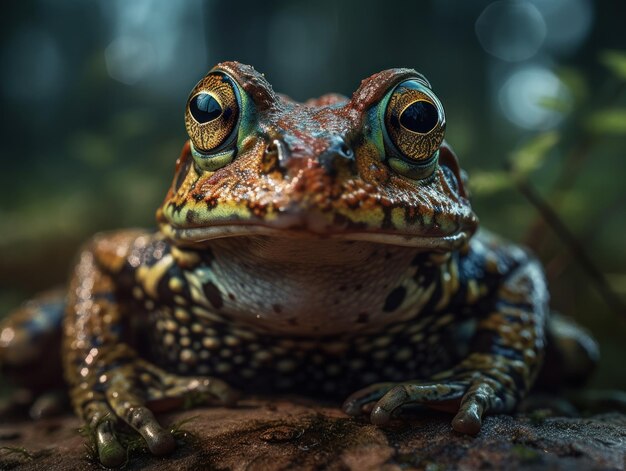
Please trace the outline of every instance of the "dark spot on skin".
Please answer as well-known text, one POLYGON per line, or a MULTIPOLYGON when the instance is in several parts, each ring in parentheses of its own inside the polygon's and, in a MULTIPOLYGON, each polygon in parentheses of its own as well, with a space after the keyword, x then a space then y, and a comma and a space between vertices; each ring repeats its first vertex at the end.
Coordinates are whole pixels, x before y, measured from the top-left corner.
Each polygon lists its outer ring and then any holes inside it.
POLYGON ((190 223, 193 223, 196 217, 196 212, 192 210, 188 210, 188 211, 186 214, 186 221, 190 223))
POLYGON ((273 310, 276 314, 280 314, 282 312, 282 308, 279 304, 275 304, 271 306, 273 310))
POLYGON ((385 259, 387 259, 387 260, 391 258, 392 256, 392 254, 388 252, 386 252, 385 255, 385 259))
POLYGON ((417 208, 408 207, 404 209, 404 218, 407 224, 415 224, 419 223, 422 226, 426 226, 423 220, 422 214, 420 212, 417 208))
POLYGON ((346 285, 340 285, 338 289, 340 291, 345 291, 347 289, 346 285))
POLYGON ((355 290, 360 291, 362 288, 362 284, 358 284, 355 286, 355 290))
POLYGON ((219 290, 215 284, 211 282, 207 282, 207 283, 203 285, 203 290, 209 301, 214 308, 219 309, 223 306, 223 301, 222 296, 219 290))
POLYGON ((364 312, 363 313, 359 313, 357 317, 357 323, 365 324, 365 323, 369 322, 369 314, 368 314, 364 312))
POLYGON ((297 319, 294 317, 290 318, 288 320, 289 325, 295 326, 298 325, 297 319))
POLYGON ((211 198, 206 200, 206 205, 208 210, 211 210, 216 207, 218 203, 217 198, 211 198))
POLYGON ((198 193, 196 193, 192 195, 193 199, 197 202, 201 201, 203 199, 203 195, 198 193))
POLYGON ((383 209, 383 220, 380 226, 384 229, 388 229, 393 228, 392 213, 393 208, 391 207, 384 206, 383 209))
POLYGON ((389 294, 386 299, 383 307, 383 311, 387 312, 391 312, 396 310, 402 303, 406 295, 406 290, 403 286, 399 286, 392 290, 389 294))
POLYGON ((230 300, 234 301, 236 298, 234 294, 232 293, 228 293, 228 296, 230 300))

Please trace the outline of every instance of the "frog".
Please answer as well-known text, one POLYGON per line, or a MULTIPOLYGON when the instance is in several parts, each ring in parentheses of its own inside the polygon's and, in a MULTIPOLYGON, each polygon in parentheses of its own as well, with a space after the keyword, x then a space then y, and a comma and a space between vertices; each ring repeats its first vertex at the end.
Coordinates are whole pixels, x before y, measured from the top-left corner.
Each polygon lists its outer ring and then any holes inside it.
POLYGON ((401 418, 415 405, 451 413, 453 431, 473 435, 479 433, 486 414, 512 413, 539 377, 548 346, 575 341, 589 362, 560 362, 561 377, 584 377, 597 357, 595 341, 573 322, 559 317, 560 335, 552 327, 547 284, 541 264, 530 251, 481 228, 470 202, 466 176, 452 147, 444 139, 446 123, 444 108, 426 77, 412 69, 398 68, 381 71, 362 81, 351 98, 333 93, 300 103, 274 91, 268 80, 249 65, 224 61, 211 69, 190 92, 184 112, 188 137, 177 160, 173 180, 156 214, 156 229, 130 229, 97 234, 80 249, 67 289, 33 299, 5 319, 0 327, 0 364, 4 374, 23 386, 40 392, 62 376, 75 413, 94 434, 99 462, 108 467, 121 466, 127 458, 118 433, 123 426, 136 431, 154 455, 167 455, 177 446, 171 432, 162 426, 155 413, 192 404, 234 406, 242 394, 297 392, 320 397, 344 399, 342 409, 348 416, 363 417, 379 427, 401 418))

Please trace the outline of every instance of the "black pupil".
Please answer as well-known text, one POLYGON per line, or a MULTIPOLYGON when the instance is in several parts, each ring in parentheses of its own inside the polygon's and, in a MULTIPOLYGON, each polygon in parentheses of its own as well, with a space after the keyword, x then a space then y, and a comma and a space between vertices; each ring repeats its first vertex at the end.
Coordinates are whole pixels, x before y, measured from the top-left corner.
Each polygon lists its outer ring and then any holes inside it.
POLYGON ((436 107, 430 103, 425 101, 416 101, 406 108, 402 113, 400 117, 400 122, 402 126, 411 131, 424 134, 429 132, 437 125, 439 117, 436 107))
POLYGON ((206 123, 219 117, 222 113, 222 109, 220 105, 214 97, 207 93, 202 93, 195 96, 191 101, 189 106, 190 108, 190 112, 197 122, 202 123, 206 123))

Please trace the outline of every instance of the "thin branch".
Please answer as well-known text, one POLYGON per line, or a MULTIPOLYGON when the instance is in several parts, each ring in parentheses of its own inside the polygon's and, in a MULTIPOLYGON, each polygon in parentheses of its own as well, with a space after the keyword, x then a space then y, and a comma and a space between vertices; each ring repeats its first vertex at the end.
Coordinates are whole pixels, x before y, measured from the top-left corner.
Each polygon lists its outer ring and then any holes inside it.
POLYGON ((553 209, 534 188, 526 178, 514 178, 515 182, 518 189, 525 198, 534 206, 541 216, 546 225, 550 228, 565 245, 572 257, 580 266, 590 279, 608 306, 619 316, 626 321, 626 305, 618 295, 614 292, 605 276, 596 266, 582 245, 553 209))

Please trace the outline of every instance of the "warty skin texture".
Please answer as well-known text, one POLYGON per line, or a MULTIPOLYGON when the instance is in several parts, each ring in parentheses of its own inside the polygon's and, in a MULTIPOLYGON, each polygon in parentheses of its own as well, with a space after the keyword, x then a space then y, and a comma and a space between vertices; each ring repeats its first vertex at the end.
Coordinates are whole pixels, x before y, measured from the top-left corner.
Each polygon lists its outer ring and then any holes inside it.
MULTIPOLYGON (((548 295, 541 267, 527 252, 484 231, 476 232, 477 219, 471 208, 456 155, 442 139, 446 121, 441 106, 424 77, 409 69, 390 69, 364 80, 351 99, 332 94, 300 104, 274 92, 263 76, 250 67, 230 61, 218 65, 191 92, 185 117, 190 139, 183 147, 169 191, 157 213, 158 231, 128 230, 96 235, 80 251, 64 305, 62 345, 63 368, 75 412, 95 431, 99 457, 106 466, 119 466, 127 458, 115 432, 125 421, 143 437, 153 454, 168 454, 175 446, 172 436, 157 421, 152 411, 196 403, 234 404, 240 392, 296 391, 346 399, 342 409, 349 415, 367 414, 373 423, 383 425, 406 403, 419 403, 454 413, 453 428, 461 433, 478 433, 485 413, 510 412, 529 389, 539 369, 544 349, 548 295), (423 122, 435 123, 428 133, 411 132, 392 120, 416 100, 427 100, 438 114, 423 122), (400 153, 393 139, 415 152, 413 158, 400 153), (197 109, 210 101, 213 114, 197 109)), ((42 303, 26 308, 4 322, 0 340, 9 338, 8 332, 27 332, 28 320, 57 311, 42 303)), ((5 371, 13 350, 26 342, 4 341, 0 348, 5 371)))

